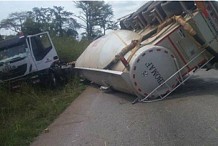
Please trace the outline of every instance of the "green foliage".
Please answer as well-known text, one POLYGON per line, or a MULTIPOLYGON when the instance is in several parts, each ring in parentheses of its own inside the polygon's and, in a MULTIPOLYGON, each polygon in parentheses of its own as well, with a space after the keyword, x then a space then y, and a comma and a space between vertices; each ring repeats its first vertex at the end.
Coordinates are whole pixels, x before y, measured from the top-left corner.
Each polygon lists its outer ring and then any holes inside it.
POLYGON ((89 45, 90 41, 80 41, 80 42, 71 37, 63 36, 65 37, 53 37, 52 39, 55 46, 58 54, 60 58, 60 60, 67 62, 75 61, 88 45, 89 45))
POLYGON ((27 18, 25 22, 24 21, 22 31, 24 34, 28 34, 31 35, 36 34, 41 32, 40 28, 41 26, 41 24, 34 22, 33 19, 29 18, 27 18))
POLYGON ((16 12, 9 14, 9 15, 7 19, 3 19, 0 24, 0 28, 5 28, 7 30, 9 29, 16 32, 20 32, 22 30, 23 24, 27 17, 28 17, 28 13, 26 12, 16 12))
POLYGON ((80 19, 86 24, 84 25, 80 26, 86 30, 86 36, 88 39, 92 39, 98 36, 100 30, 102 35, 102 30, 100 29, 103 29, 103 34, 105 34, 105 32, 113 22, 111 20, 113 16, 113 11, 111 5, 107 4, 103 1, 76 1, 75 4, 77 8, 81 9, 81 13, 80 16, 76 16, 80 19))
POLYGON ((9 29, 17 33, 23 31, 26 35, 31 34, 47 31, 61 37, 66 35, 71 37, 78 38, 78 34, 77 29, 81 28, 85 29, 85 33, 82 34, 83 38, 91 40, 102 35, 104 35, 106 30, 109 29, 114 28, 114 22, 112 21, 113 13, 112 7, 108 4, 103 1, 75 1, 75 6, 81 10, 79 17, 68 11, 64 10, 64 7, 58 6, 53 6, 53 8, 43 8, 33 7, 32 11, 24 12, 26 11, 20 12, 16 12, 9 14, 8 18, 4 19, 0 22, 0 29, 9 29), (79 24, 75 18, 76 17, 83 21, 83 24, 79 24))
POLYGON ((75 78, 70 82, 62 89, 57 90, 41 89, 33 88, 25 85, 20 89, 16 91, 12 92, 4 88, 0 88, 0 142, 2 146, 7 146, 12 145, 23 146, 28 145, 32 142, 33 138, 43 131, 57 116, 59 114, 81 93, 86 86, 79 84, 79 79, 75 78))
POLYGON ((113 21, 111 21, 112 17, 113 17, 113 13, 111 5, 107 4, 102 4, 102 6, 99 10, 100 16, 98 19, 98 24, 99 24, 102 29, 103 27, 103 33, 105 36, 105 31, 110 28, 109 25, 110 27, 113 23, 113 21))
POLYGON ((70 35, 76 38, 78 34, 76 30, 76 29, 80 28, 80 24, 73 18, 73 13, 64 10, 64 7, 61 7, 55 6, 52 8, 39 8, 35 7, 32 11, 24 12, 17 12, 9 14, 8 18, 1 21, 0 24, 0 28, 10 29, 11 30, 17 32, 23 31, 26 34, 30 34, 37 33, 45 31, 49 31, 50 33, 54 33, 58 36, 70 35))

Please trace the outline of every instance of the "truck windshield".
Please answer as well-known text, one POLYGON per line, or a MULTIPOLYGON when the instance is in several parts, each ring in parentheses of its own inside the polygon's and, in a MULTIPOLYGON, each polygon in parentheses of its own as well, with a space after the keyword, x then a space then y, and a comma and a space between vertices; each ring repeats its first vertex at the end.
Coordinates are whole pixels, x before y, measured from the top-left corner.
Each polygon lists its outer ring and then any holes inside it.
POLYGON ((21 55, 26 52, 26 45, 27 44, 23 43, 21 44, 20 44, 16 46, 11 47, 3 50, 0 50, 0 60, 2 60, 13 57, 21 55))

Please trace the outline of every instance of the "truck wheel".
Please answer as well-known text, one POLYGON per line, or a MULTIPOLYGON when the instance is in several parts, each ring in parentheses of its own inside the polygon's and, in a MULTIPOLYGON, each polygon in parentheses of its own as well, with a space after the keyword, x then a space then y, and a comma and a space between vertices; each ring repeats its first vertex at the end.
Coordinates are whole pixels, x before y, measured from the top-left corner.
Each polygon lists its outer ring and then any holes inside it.
POLYGON ((57 78, 56 78, 54 73, 52 72, 50 72, 49 75, 49 84, 50 88, 54 88, 53 89, 57 87, 57 78))

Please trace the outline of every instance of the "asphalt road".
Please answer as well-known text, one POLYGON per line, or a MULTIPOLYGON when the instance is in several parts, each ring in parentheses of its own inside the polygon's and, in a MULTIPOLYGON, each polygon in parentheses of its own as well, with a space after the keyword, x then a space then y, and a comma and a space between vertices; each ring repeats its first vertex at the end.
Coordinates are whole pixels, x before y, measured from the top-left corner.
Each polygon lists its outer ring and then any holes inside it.
POLYGON ((162 101, 150 103, 139 103, 132 105, 131 102, 134 98, 133 96, 116 92, 110 93, 104 93, 94 87, 88 87, 60 116, 47 128, 49 129, 47 133, 42 133, 30 146, 145 146, 153 145, 158 146, 163 145, 170 146, 195 145, 199 146, 203 145, 207 146, 212 145, 218 145, 218 71, 210 70, 212 71, 204 72, 200 71, 197 75, 193 76, 186 84, 179 88, 169 97, 162 101))

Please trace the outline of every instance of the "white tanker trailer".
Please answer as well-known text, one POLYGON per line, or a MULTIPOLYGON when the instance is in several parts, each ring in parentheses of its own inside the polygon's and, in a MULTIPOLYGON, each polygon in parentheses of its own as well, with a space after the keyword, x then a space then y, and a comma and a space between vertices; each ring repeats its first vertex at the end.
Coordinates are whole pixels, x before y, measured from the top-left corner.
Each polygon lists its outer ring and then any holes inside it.
POLYGON ((137 101, 148 102, 164 99, 166 97, 183 83, 194 73, 199 69, 206 65, 211 66, 217 63, 218 42, 217 38, 218 34, 218 6, 216 2, 192 2, 193 6, 184 2, 169 2, 167 6, 165 2, 149 2, 150 5, 146 4, 127 18, 122 19, 123 22, 132 18, 134 23, 130 25, 123 25, 123 29, 114 31, 92 42, 76 61, 75 67, 79 72, 80 76, 103 86, 110 87, 116 90, 132 94, 137 95, 137 101), (180 5, 182 9, 181 13, 171 11, 169 13, 166 8, 172 7, 175 3, 180 5), (155 14, 152 19, 156 19, 156 22, 146 21, 147 13, 155 14), (139 17, 146 12, 143 19, 139 17), (163 11, 162 15, 159 11, 163 11), (173 15, 172 13, 177 13, 173 15))

